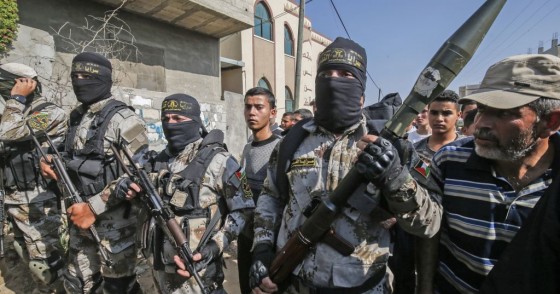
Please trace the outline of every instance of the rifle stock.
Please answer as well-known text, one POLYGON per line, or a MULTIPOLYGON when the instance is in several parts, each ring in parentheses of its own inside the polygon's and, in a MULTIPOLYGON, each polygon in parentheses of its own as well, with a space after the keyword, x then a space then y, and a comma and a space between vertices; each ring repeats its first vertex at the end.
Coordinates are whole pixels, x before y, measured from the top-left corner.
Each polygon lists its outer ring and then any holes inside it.
POLYGON ((125 173, 132 179, 140 185, 142 190, 140 198, 146 207, 169 240, 174 241, 178 255, 185 261, 185 265, 187 269, 199 286, 203 294, 208 294, 207 288, 203 283, 199 275, 194 266, 193 253, 190 247, 187 239, 182 229, 175 218, 171 209, 163 203, 156 189, 145 171, 134 161, 132 151, 123 143, 120 148, 128 161, 133 170, 129 169, 120 154, 119 149, 113 144, 111 148, 115 156, 125 173))
MULTIPOLYGON (((82 203, 84 202, 75 186, 71 180, 70 177, 66 171, 65 165, 59 152, 47 133, 45 132, 44 134, 49 146, 56 154, 51 159, 53 166, 60 182, 63 184, 70 196, 72 203, 82 203)), ((109 256, 104 246, 102 245, 101 240, 94 225, 92 225, 88 230, 98 247, 102 259, 105 265, 110 268, 113 266, 113 261, 109 256)), ((31 135, 31 137, 42 157, 48 163, 48 157, 41 148, 41 144, 36 137, 36 135, 31 126, 27 125, 31 135)))
MULTIPOLYGON (((380 135, 392 142, 401 138, 406 132, 406 127, 416 118, 417 114, 449 85, 471 58, 507 0, 487 0, 450 38, 446 40, 421 73, 418 78, 413 89, 397 112, 386 124, 380 135)), ((327 199, 323 200, 317 209, 303 224, 299 231, 290 238, 274 259, 270 268, 270 276, 273 282, 279 285, 283 284, 297 266, 303 261, 310 247, 314 246, 327 233, 338 214, 340 208, 344 205, 355 189, 363 182, 363 178, 354 166, 327 199)))

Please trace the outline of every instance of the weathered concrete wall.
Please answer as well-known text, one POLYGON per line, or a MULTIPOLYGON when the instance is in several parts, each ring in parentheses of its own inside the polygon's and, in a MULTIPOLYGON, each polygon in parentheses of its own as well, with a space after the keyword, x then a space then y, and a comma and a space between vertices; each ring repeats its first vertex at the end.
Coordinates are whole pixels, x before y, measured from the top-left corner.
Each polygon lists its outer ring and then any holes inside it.
POLYGON ((239 158, 247 141, 249 131, 246 125, 244 117, 244 96, 236 93, 225 91, 224 94, 225 105, 228 115, 226 125, 227 132, 226 143, 230 152, 235 156, 239 158))
MULTIPOLYGON (((243 110, 230 116, 231 109, 225 106, 225 101, 221 99, 219 69, 219 40, 193 32, 186 31, 170 25, 161 24, 132 14, 123 13, 119 15, 130 27, 141 49, 149 47, 148 54, 142 55, 142 63, 123 62, 116 60, 111 60, 114 70, 112 79, 116 82, 112 92, 117 98, 135 107, 137 111, 147 122, 150 133, 150 141, 155 149, 162 149, 165 143, 159 120, 162 98, 175 93, 186 93, 198 99, 201 105, 203 121, 208 129, 218 128, 225 132, 227 142, 246 142, 246 135, 237 138, 228 133, 228 124, 245 125, 243 118, 243 110), (142 88, 138 76, 158 71, 158 76, 152 82, 165 89, 156 91, 149 88, 142 88), (163 55, 157 56, 160 51, 163 55)), ((71 61, 74 55, 63 48, 60 38, 55 36, 54 29, 63 25, 66 21, 73 22, 75 26, 83 25, 88 15, 100 16, 110 8, 88 1, 52 0, 48 1, 32 0, 19 1, 21 19, 17 38, 13 45, 13 49, 0 62, 21 62, 37 69, 45 96, 69 110, 77 104, 69 79, 71 61)), ((243 106, 243 96, 234 98, 243 106)))

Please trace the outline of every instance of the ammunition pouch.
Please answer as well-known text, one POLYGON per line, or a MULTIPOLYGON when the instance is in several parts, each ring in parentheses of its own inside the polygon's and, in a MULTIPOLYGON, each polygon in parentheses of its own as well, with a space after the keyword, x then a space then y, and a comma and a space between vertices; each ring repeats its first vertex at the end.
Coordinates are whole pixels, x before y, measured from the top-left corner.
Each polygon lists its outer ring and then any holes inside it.
POLYGON ((86 199, 101 192, 109 183, 118 178, 120 174, 116 161, 103 159, 80 159, 73 159, 66 162, 67 171, 70 178, 75 185, 79 193, 86 199))
POLYGON ((31 141, 17 142, 9 145, 11 150, 5 160, 6 164, 4 167, 4 187, 14 190, 27 191, 34 190, 40 183, 44 188, 44 184, 39 175, 39 158, 35 152, 33 151, 35 147, 31 141))

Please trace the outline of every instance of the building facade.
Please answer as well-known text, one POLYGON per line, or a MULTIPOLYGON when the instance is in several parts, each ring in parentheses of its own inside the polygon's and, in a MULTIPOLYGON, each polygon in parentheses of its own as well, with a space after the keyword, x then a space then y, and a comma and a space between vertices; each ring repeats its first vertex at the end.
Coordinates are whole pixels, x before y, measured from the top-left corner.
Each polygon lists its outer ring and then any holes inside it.
POLYGON ((226 141, 239 141, 227 134, 229 120, 226 106, 221 94, 220 77, 220 38, 251 27, 253 23, 253 9, 252 0, 192 0, 174 0, 162 1, 140 0, 133 1, 111 0, 82 1, 60 0, 26 0, 18 2, 20 20, 16 39, 11 49, 0 61, 23 63, 37 69, 45 97, 69 110, 77 104, 70 82, 70 67, 73 56, 82 51, 99 52, 110 58, 113 65, 114 96, 134 107, 148 124, 150 142, 155 150, 165 145, 160 119, 160 109, 163 98, 173 93, 186 93, 200 100, 205 125, 209 129, 217 128, 226 131, 226 141), (111 14, 118 7, 117 13, 111 14))
POLYGON ((296 57, 298 33, 299 5, 289 0, 253 0, 254 22, 254 27, 225 37, 221 39, 222 74, 222 91, 242 94, 252 87, 259 86, 267 88, 273 92, 277 98, 278 118, 286 111, 293 111, 302 107, 311 109, 310 103, 315 97, 315 81, 317 58, 319 53, 329 44, 331 40, 314 31, 310 20, 306 18, 304 24, 302 52, 301 77, 299 101, 295 100, 296 57))

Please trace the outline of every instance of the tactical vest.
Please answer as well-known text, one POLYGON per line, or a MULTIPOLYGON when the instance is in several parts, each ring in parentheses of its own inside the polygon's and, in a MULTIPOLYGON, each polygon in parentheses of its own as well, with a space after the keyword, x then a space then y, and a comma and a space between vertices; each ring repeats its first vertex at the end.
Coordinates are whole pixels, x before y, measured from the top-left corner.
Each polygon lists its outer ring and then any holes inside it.
MULTIPOLYGON (((4 177, 4 187, 11 190, 28 191, 35 190, 40 184, 44 189, 46 183, 40 175, 39 161, 40 156, 32 139, 31 138, 23 141, 4 143, 2 154, 2 165, 4 177)), ((55 104, 48 102, 40 104, 31 110, 30 113, 38 112, 42 110, 46 107, 55 104)))
MULTIPOLYGON (((223 142, 224 134, 219 130, 212 130, 205 136, 198 149, 198 152, 185 169, 178 173, 182 180, 178 187, 179 191, 174 191, 172 195, 162 194, 163 201, 169 205, 177 216, 181 216, 183 220, 181 224, 183 230, 188 241, 190 238, 190 230, 189 221, 204 218, 207 225, 210 220, 210 208, 201 208, 199 201, 200 191, 205 172, 215 156, 221 152, 227 151, 227 147, 223 142), (184 204, 179 206, 174 198, 179 195, 187 196, 186 201, 178 201, 184 204)), ((151 226, 152 231, 143 236, 144 244, 152 244, 146 246, 154 257, 153 264, 155 270, 162 270, 170 266, 175 268, 173 264, 166 264, 163 260, 163 233, 159 227, 151 226)), ((205 285, 221 285, 224 278, 221 262, 213 261, 207 267, 203 278, 205 285)), ((152 171, 158 171, 164 169, 169 169, 168 163, 171 158, 167 152, 162 152, 150 160, 152 171)), ((149 221, 144 225, 150 225, 149 221)))
POLYGON ((119 177, 122 173, 114 156, 108 156, 104 149, 104 138, 110 122, 113 116, 119 111, 129 107, 124 102, 111 99, 96 116, 92 122, 88 131, 86 140, 83 149, 76 150, 73 146, 78 128, 84 115, 80 108, 75 109, 71 112, 68 132, 65 143, 66 161, 67 170, 70 178, 82 196, 88 198, 100 192, 111 182, 119 177))
MULTIPOLYGON (((211 130, 204 138, 200 145, 197 153, 187 167, 178 174, 182 179, 179 189, 188 195, 186 201, 181 201, 182 205, 177 205, 173 198, 176 195, 164 195, 164 200, 170 204, 175 214, 182 216, 186 216, 189 218, 199 218, 204 217, 209 218, 209 213, 208 209, 201 209, 199 201, 199 195, 204 175, 214 156, 220 152, 227 151, 223 139, 223 133, 219 130, 211 130)), ((154 160, 153 167, 155 171, 169 168, 168 163, 171 158, 167 152, 160 152, 154 160)))

